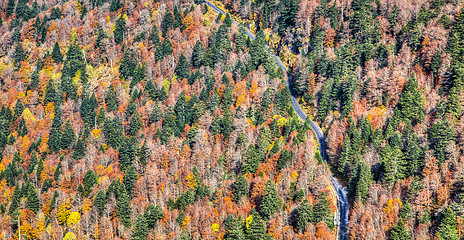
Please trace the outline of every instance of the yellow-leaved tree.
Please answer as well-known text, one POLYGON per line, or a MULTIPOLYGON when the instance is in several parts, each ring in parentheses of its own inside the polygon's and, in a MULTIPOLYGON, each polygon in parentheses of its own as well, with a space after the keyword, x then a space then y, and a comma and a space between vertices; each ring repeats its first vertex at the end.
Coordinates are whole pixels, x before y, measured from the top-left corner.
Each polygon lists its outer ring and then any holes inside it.
POLYGON ((70 214, 70 207, 68 202, 65 202, 61 204, 60 205, 56 216, 60 224, 62 224, 66 223, 70 214))
POLYGON ((73 212, 69 215, 67 223, 68 227, 75 228, 78 224, 80 221, 80 216, 79 212, 73 212))

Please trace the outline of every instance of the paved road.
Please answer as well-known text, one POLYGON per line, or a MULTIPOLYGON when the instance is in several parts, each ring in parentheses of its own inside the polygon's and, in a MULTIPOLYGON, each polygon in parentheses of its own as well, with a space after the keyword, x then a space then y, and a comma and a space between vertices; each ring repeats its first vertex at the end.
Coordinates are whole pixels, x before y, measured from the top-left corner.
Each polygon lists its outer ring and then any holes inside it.
MULTIPOLYGON (((339 219, 338 220, 339 234, 338 239, 343 240, 348 239, 347 231, 348 221, 348 214, 349 208, 347 194, 346 190, 334 176, 330 174, 332 185, 336 192, 338 199, 338 216, 335 217, 339 219)), ((290 87, 291 86, 290 77, 285 66, 284 66, 279 58, 273 53, 269 50, 268 46, 263 46, 272 56, 275 60, 277 64, 287 75, 287 80, 286 82, 290 89, 291 93, 291 99, 292 105, 295 111, 300 118, 304 121, 308 118, 304 112, 303 112, 301 107, 298 103, 290 87)), ((327 144, 325 140, 325 137, 320 127, 310 119, 309 120, 310 124, 317 137, 320 147, 320 153, 322 158, 325 163, 327 163, 327 144)), ((213 9, 217 12, 225 15, 225 12, 218 8, 218 7, 207 1, 205 1, 207 5, 213 9)), ((246 33, 250 39, 254 40, 255 36, 246 28, 245 29, 246 33)), ((241 25, 240 24, 233 20, 233 23, 237 25, 241 25)))

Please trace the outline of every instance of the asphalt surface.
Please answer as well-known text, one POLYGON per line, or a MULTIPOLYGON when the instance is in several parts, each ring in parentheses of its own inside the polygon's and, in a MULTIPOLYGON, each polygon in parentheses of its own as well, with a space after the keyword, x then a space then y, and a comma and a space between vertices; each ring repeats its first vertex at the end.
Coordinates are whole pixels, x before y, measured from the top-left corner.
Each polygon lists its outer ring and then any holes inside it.
MULTIPOLYGON (((335 220, 338 220, 339 234, 338 239, 343 240, 348 239, 347 230, 348 223, 349 219, 348 217, 349 207, 347 194, 346 190, 334 176, 330 174, 332 185, 337 195, 338 199, 338 213, 335 220)), ((307 117, 298 103, 291 89, 290 75, 286 72, 288 71, 281 61, 273 52, 269 51, 268 45, 263 47, 267 50, 275 60, 278 66, 285 72, 287 76, 287 80, 286 82, 290 90, 291 94, 291 102, 295 112, 299 116, 302 121, 306 121, 307 117)), ((310 124, 312 128, 315 133, 319 143, 320 149, 320 154, 323 161, 327 164, 327 145, 324 134, 321 129, 316 123, 309 119, 310 124)), ((217 12, 225 15, 225 12, 218 8, 218 7, 207 1, 204 1, 207 5, 217 12)), ((255 35, 250 32, 248 28, 244 27, 247 35, 251 40, 255 40, 255 35)), ((236 21, 232 20, 234 24, 239 25, 236 21)))

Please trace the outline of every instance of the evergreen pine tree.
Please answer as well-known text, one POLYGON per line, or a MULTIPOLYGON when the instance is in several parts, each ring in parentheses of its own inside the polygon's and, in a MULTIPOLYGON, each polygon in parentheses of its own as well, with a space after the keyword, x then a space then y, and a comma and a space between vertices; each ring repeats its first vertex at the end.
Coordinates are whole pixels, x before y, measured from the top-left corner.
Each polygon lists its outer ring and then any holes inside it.
POLYGON ((182 31, 183 29, 182 16, 176 5, 174 9, 174 18, 173 27, 174 29, 179 28, 181 28, 182 31))
POLYGON ((85 173, 83 181, 84 185, 84 195, 87 197, 91 191, 92 187, 98 182, 97 178, 98 178, 94 171, 90 170, 89 170, 85 173))
POLYGON ((14 13, 15 5, 15 0, 8 0, 6 12, 6 16, 7 18, 13 14, 14 13))
POLYGON ((61 148, 61 129, 60 131, 61 125, 61 113, 59 110, 55 109, 55 115, 53 119, 51 128, 48 141, 48 146, 51 152, 58 152, 61 148))
POLYGON ((408 240, 410 239, 410 235, 404 224, 404 221, 401 217, 399 220, 398 218, 398 223, 393 227, 391 233, 390 240, 408 240))
POLYGON ((62 172, 62 163, 63 155, 61 155, 60 160, 55 170, 54 175, 54 180, 57 182, 59 182, 59 179, 62 172))
POLYGON ((95 197, 95 199, 93 205, 94 206, 95 206, 99 215, 100 216, 101 216, 105 209, 106 201, 106 195, 104 191, 100 190, 95 197))
POLYGON ((182 53, 179 58, 179 59, 175 72, 178 77, 179 81, 181 81, 185 78, 188 78, 190 71, 190 64, 186 58, 182 53))
POLYGON ((195 45, 193 49, 192 56, 192 66, 195 68, 199 68, 202 66, 203 52, 204 51, 202 43, 198 40, 195 45))
POLYGON ((149 39, 154 46, 158 46, 160 44, 159 33, 158 27, 155 25, 154 25, 150 33, 149 39))
POLYGON ((232 23, 232 20, 229 14, 230 13, 227 13, 225 18, 223 22, 227 27, 231 27, 232 23))
POLYGON ((251 240, 261 240, 266 239, 267 235, 266 234, 266 230, 265 225, 260 216, 256 211, 254 207, 250 213, 251 217, 251 222, 249 222, 246 226, 246 239, 251 240))
POLYGON ((44 159, 40 158, 37 165, 36 169, 36 173, 38 181, 40 182, 41 178, 41 174, 44 168, 43 164, 43 160, 44 159))
POLYGON ((74 147, 74 151, 72 155, 72 158, 78 160, 82 159, 85 155, 85 147, 84 140, 81 138, 80 137, 74 147))
POLYGON ((17 209, 19 207, 20 201, 22 196, 21 191, 19 187, 15 187, 12 198, 11 203, 9 207, 8 214, 10 215, 14 213, 17 209))
POLYGON ((36 166, 38 161, 36 152, 34 150, 31 155, 31 159, 30 159, 27 173, 30 174, 33 172, 36 166))
POLYGON ((299 232, 304 233, 305 230, 308 224, 311 220, 312 216, 312 211, 311 206, 306 199, 301 204, 298 210, 297 221, 298 230, 299 232))
POLYGON ((44 105, 46 105, 51 102, 54 102, 55 100, 56 90, 55 83, 54 85, 52 78, 47 84, 45 91, 44 98, 43 96, 43 101, 44 105))
POLYGON ((145 210, 144 215, 145 219, 146 217, 148 229, 153 229, 156 225, 156 223, 164 217, 164 213, 160 206, 158 205, 157 204, 156 208, 154 204, 149 204, 145 210))
POLYGON ((168 30, 173 27, 174 19, 172 14, 168 9, 165 14, 161 25, 162 27, 162 36, 165 37, 168 30))
POLYGON ((126 190, 126 191, 130 197, 132 195, 135 184, 135 183, 137 180, 137 174, 136 174, 133 166, 130 166, 126 168, 124 177, 123 182, 125 186, 126 190))
POLYGON ((240 219, 233 219, 231 220, 227 229, 226 228, 227 232, 224 239, 227 240, 245 240, 246 238, 245 234, 243 230, 243 225, 241 217, 238 218, 240 219))
POLYGON ((233 184, 234 199, 237 203, 241 198, 242 196, 246 196, 248 193, 248 188, 246 180, 244 176, 245 175, 239 175, 233 184))
POLYGON ((457 87, 453 87, 450 91, 449 95, 448 96, 447 109, 447 113, 448 113, 452 114, 458 120, 462 113, 461 105, 459 97, 459 90, 457 90, 457 87))
POLYGON ((223 119, 222 117, 221 131, 224 135, 225 138, 228 138, 229 136, 233 131, 233 124, 232 126, 233 117, 231 112, 229 108, 225 109, 223 119))
POLYGON ((126 22, 122 14, 117 18, 114 32, 114 39, 117 45, 123 41, 124 37, 125 28, 126 22))
POLYGON ((418 87, 416 78, 414 73, 412 73, 405 88, 402 93, 399 101, 397 105, 397 110, 395 110, 395 114, 398 109, 400 115, 402 119, 407 119, 421 123, 424 117, 425 112, 424 107, 424 98, 423 93, 416 88, 418 87))
POLYGON ((344 141, 343 140, 343 145, 339 160, 338 169, 339 172, 343 174, 345 171, 347 164, 350 164, 352 156, 351 155, 351 148, 349 135, 346 135, 344 141))
POLYGON ((53 59, 55 63, 61 63, 63 59, 63 56, 61 52, 60 47, 58 43, 59 42, 55 42, 55 44, 53 48, 52 55, 52 59, 53 59))
POLYGON ((132 233, 132 239, 135 240, 145 240, 147 237, 149 228, 148 230, 148 228, 147 221, 143 215, 141 214, 139 214, 136 219, 134 229, 132 233))
POLYGON ((67 120, 65 126, 61 139, 61 149, 66 149, 70 147, 72 147, 75 142, 76 135, 73 129, 69 120, 67 120))
POLYGON ((245 28, 242 26, 240 26, 238 31, 235 36, 235 42, 237 51, 238 50, 243 50, 246 45, 247 37, 245 28))
POLYGON ((140 115, 137 110, 134 115, 132 117, 130 124, 129 131, 129 135, 132 136, 136 136, 140 129, 141 129, 142 125, 142 123, 140 119, 140 115))
POLYGON ((130 227, 131 223, 131 221, 130 217, 132 213, 132 209, 130 205, 130 197, 124 189, 121 189, 119 195, 117 198, 117 206, 116 213, 117 217, 121 220, 122 224, 126 227, 130 227))
POLYGON ((23 137, 28 134, 28 131, 24 118, 21 118, 20 125, 19 123, 18 129, 17 131, 20 136, 23 137))
POLYGON ((61 80, 61 89, 65 94, 66 92, 66 98, 72 99, 75 100, 77 99, 78 90, 73 81, 69 76, 64 76, 61 80))
POLYGON ((460 239, 458 234, 456 220, 456 216, 454 212, 451 208, 452 207, 449 207, 445 209, 440 222, 437 233, 437 236, 439 240, 456 240, 460 239))
POLYGON ((105 100, 107 108, 109 112, 116 111, 117 111, 118 107, 118 105, 116 96, 116 92, 113 85, 110 85, 107 91, 105 100))
POLYGON ((146 144, 146 142, 145 140, 143 144, 140 148, 138 154, 139 160, 138 158, 139 164, 143 167, 145 167, 148 162, 150 156, 148 150, 149 152, 149 149, 146 144))
POLYGON ((40 202, 39 200, 37 191, 32 187, 30 187, 28 192, 26 205, 29 209, 35 213, 36 213, 39 211, 40 207, 40 202))
POLYGON ((318 223, 322 221, 324 221, 329 227, 333 226, 333 219, 331 215, 329 207, 329 203, 325 192, 322 192, 319 197, 317 202, 314 206, 313 213, 314 219, 314 223, 318 223))
POLYGON ((264 219, 268 219, 271 215, 279 210, 282 203, 280 198, 277 192, 275 185, 269 180, 266 184, 264 191, 264 195, 260 205, 260 213, 263 218, 264 219))
POLYGON ((112 0, 111 3, 110 8, 110 12, 115 12, 122 7, 122 5, 120 1, 121 0, 112 0))

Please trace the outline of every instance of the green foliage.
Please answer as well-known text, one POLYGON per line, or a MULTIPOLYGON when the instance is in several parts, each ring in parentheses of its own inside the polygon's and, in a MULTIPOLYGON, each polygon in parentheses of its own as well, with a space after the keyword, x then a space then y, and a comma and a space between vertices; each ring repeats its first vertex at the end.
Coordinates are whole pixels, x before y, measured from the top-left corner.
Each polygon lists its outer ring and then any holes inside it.
POLYGON ((406 240, 410 239, 410 235, 408 231, 405 226, 404 221, 402 218, 400 218, 397 223, 392 229, 391 234, 389 239, 392 240, 406 240))
POLYGON ((52 55, 52 59, 53 59, 55 63, 61 63, 63 59, 63 56, 61 52, 60 47, 58 43, 59 42, 55 42, 55 44, 53 48, 52 55))
POLYGON ((133 55, 130 51, 126 51, 122 59, 121 60, 119 67, 120 78, 127 80, 134 75, 134 71, 137 66, 137 64, 136 62, 132 60, 133 56, 133 55))
POLYGON ((13 14, 15 7, 15 0, 8 0, 6 12, 6 16, 7 18, 13 14))
POLYGON ((309 222, 312 220, 313 216, 312 208, 310 204, 309 204, 307 200, 304 200, 301 204, 298 210, 297 220, 296 218, 297 223, 298 231, 303 233, 305 230, 309 222))
POLYGON ((93 206, 96 207, 97 211, 99 215, 100 217, 106 208, 105 205, 106 205, 107 197, 104 191, 100 190, 95 197, 94 201, 93 206))
POLYGON ((123 189, 117 198, 117 202, 116 215, 121 221, 124 226, 126 227, 130 227, 131 225, 131 221, 130 217, 132 213, 132 209, 130 205, 130 196, 126 193, 127 192, 123 189))
POLYGON ((83 139, 81 138, 80 137, 74 147, 74 151, 72 155, 72 158, 78 160, 82 159, 85 155, 85 144, 83 139))
MULTIPOLYGON (((132 165, 132 164, 136 159, 137 154, 138 150, 138 143, 136 139, 135 138, 131 138, 129 139, 123 136, 122 134, 122 139, 123 139, 120 144, 121 144, 119 148, 119 164, 122 170, 124 170, 132 165)), ((128 192, 129 196, 132 192, 128 192)))
POLYGON ((192 66, 195 68, 200 68, 202 65, 203 53, 204 49, 202 43, 198 40, 195 45, 193 49, 192 56, 192 66))
POLYGON ((58 152, 61 148, 61 130, 60 130, 62 122, 61 121, 61 113, 59 110, 55 109, 55 115, 53 119, 52 124, 49 135, 48 144, 50 151, 54 152, 58 152))
POLYGON ((119 1, 121 0, 112 0, 111 3, 110 8, 110 12, 116 12, 124 5, 119 1))
POLYGON ((27 54, 23 48, 22 44, 18 42, 16 45, 14 55, 14 65, 18 70, 21 65, 22 61, 25 61, 27 57, 27 54))
POLYGON ((248 194, 248 185, 244 176, 245 175, 239 175, 236 179, 232 186, 233 188, 234 197, 234 201, 238 202, 241 198, 243 196, 247 196, 248 194))
POLYGON ((232 23, 232 20, 229 14, 230 13, 227 13, 225 18, 223 22, 224 22, 224 23, 227 27, 231 27, 232 23))
POLYGON ((451 25, 451 20, 447 15, 443 14, 442 15, 440 18, 438 22, 441 24, 442 24, 445 29, 449 29, 451 25))
POLYGON ((184 79, 184 78, 188 78, 188 77, 190 74, 190 64, 186 58, 182 53, 179 58, 179 59, 175 72, 178 77, 178 78, 180 81, 184 79))
MULTIPOLYGON (((124 38, 125 28, 126 22, 122 14, 117 18, 114 32, 114 39, 117 45, 118 44, 122 42, 124 38)), ((118 1, 120 0, 115 0, 118 1)))
POLYGON ((163 42, 162 43, 156 50, 155 55, 156 61, 160 61, 164 59, 165 56, 168 56, 172 54, 173 52, 172 44, 170 40, 168 38, 164 38, 163 42))
POLYGON ((440 121, 432 126, 429 131, 429 139, 431 147, 433 148, 435 157, 436 157, 441 165, 446 159, 446 152, 445 150, 447 145, 450 141, 454 141, 455 136, 454 129, 452 125, 448 121, 444 120, 440 120, 440 121))
POLYGON ((130 195, 132 195, 135 184, 136 180, 137 182, 138 175, 136 174, 133 166, 130 166, 126 168, 124 177, 123 182, 126 188, 126 192, 130 195))
MULTIPOLYGON (((299 6, 298 8, 299 1, 297 0, 283 0, 282 2, 284 6, 283 11, 282 9, 281 15, 278 21, 279 21, 279 28, 278 30, 281 35, 287 28, 292 28, 295 26, 296 22, 296 17, 298 10, 299 6)), ((272 12, 273 11, 272 6, 270 6, 270 11, 272 12)))
POLYGON ((147 238, 148 234, 148 226, 146 218, 141 214, 139 214, 136 219, 134 228, 132 232, 132 239, 135 240, 144 240, 147 238))
POLYGON ((107 108, 109 112, 115 111, 118 109, 118 105, 116 96, 116 92, 114 88, 114 85, 110 85, 107 91, 105 100, 107 108))
POLYGON ((37 191, 31 186, 28 191, 27 200, 26 204, 27 208, 28 208, 35 213, 36 213, 39 211, 40 207, 40 203, 37 191))
POLYGON ((403 153, 399 146, 392 147, 387 143, 380 153, 381 163, 382 167, 384 170, 384 175, 383 180, 390 185, 392 185, 398 180, 405 178, 407 169, 407 164, 404 159, 403 153))
POLYGON ((259 212, 263 219, 269 219, 269 217, 280 209, 282 202, 277 192, 275 184, 273 183, 269 180, 266 184, 264 191, 264 195, 260 205, 260 209, 259 212))
POLYGON ((245 229, 246 239, 251 240, 260 240, 267 239, 265 224, 262 220, 260 216, 256 211, 254 208, 253 208, 250 214, 252 216, 252 220, 250 224, 249 222, 249 227, 245 229))
POLYGON ((68 119, 65 124, 65 128, 62 134, 61 141, 61 149, 66 149, 73 146, 75 142, 76 136, 76 135, 73 128, 72 127, 70 122, 68 119))
POLYGON ((322 91, 322 95, 320 101, 319 99, 319 103, 318 116, 319 120, 324 121, 326 117, 332 108, 333 102, 331 98, 332 96, 333 79, 328 79, 326 83, 324 85, 322 91))
POLYGON ((425 113, 424 106, 424 97, 422 92, 418 88, 417 81, 414 73, 412 73, 402 93, 395 112, 402 121, 407 119, 416 122, 420 123, 423 121, 425 113))
POLYGON ((70 99, 77 100, 77 88, 74 83, 72 79, 68 76, 64 76, 61 80, 61 89, 66 99, 68 98, 70 99))
POLYGON ((400 10, 398 6, 396 5, 395 4, 392 8, 392 10, 388 13, 388 17, 387 18, 390 23, 390 30, 393 32, 398 22, 398 17, 400 10))
POLYGON ((66 55, 63 66, 62 71, 62 78, 69 77, 71 78, 75 76, 76 72, 79 70, 83 70, 84 67, 85 69, 85 61, 84 57, 83 52, 77 42, 78 41, 73 41, 68 50, 66 53, 66 55))
POLYGON ((151 30, 149 37, 149 39, 152 44, 156 46, 160 44, 159 34, 159 30, 157 26, 155 25, 154 25, 151 30))
POLYGON ((457 229, 456 218, 456 216, 454 212, 451 208, 452 207, 449 207, 445 209, 440 222, 437 233, 436 234, 438 239, 441 240, 456 240, 460 239, 457 229))
POLYGON ((65 156, 61 155, 60 160, 55 170, 54 175, 54 180, 57 182, 59 182, 60 176, 62 173, 62 161, 64 157, 65 156))
POLYGON ((144 215, 147 221, 147 225, 148 229, 153 229, 156 225, 156 223, 164 217, 164 213, 160 206, 158 205, 157 204, 156 208, 154 204, 149 204, 145 210, 144 215))
POLYGON ((92 187, 96 185, 97 183, 97 176, 94 171, 90 170, 89 170, 85 173, 83 181, 84 187, 84 196, 86 196, 87 197, 91 191, 92 187))
POLYGON ((107 119, 104 124, 103 128, 103 132, 106 139, 108 145, 116 149, 120 147, 124 140, 124 138, 123 134, 124 130, 121 119, 117 114, 111 121, 111 119, 107 119))
POLYGON ((364 163, 360 163, 353 172, 353 174, 349 182, 349 184, 348 188, 350 197, 354 198, 356 202, 360 202, 363 203, 367 200, 369 188, 370 185, 373 181, 371 172, 368 166, 364 163))
POLYGON ((318 198, 318 200, 313 209, 313 215, 314 223, 318 223, 322 221, 326 223, 326 225, 330 228, 332 228, 333 224, 333 217, 331 213, 330 212, 329 204, 326 193, 322 192, 318 198))
POLYGON ((172 14, 168 9, 165 14, 161 24, 162 28, 162 36, 165 37, 168 30, 173 27, 174 21, 174 19, 172 14))
POLYGON ((225 228, 227 232, 224 237, 224 240, 245 240, 246 238, 244 231, 243 225, 243 221, 239 215, 238 219, 234 219, 231 215, 229 215, 224 224, 227 226, 225 228), (229 216, 232 218, 228 221, 229 217, 229 216))
POLYGON ((137 110, 134 115, 132 117, 129 128, 129 135, 132 136, 136 136, 140 129, 141 129, 142 125, 142 123, 140 117, 140 115, 137 110))

